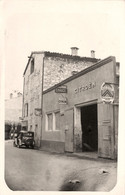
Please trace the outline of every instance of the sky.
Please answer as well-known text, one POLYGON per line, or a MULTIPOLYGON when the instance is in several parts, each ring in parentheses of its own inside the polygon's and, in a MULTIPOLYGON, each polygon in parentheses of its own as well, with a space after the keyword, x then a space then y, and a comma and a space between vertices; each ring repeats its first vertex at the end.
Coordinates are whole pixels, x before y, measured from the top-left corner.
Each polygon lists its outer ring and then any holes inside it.
POLYGON ((116 61, 120 61, 120 57, 121 31, 122 28, 121 23, 122 19, 124 1, 103 1, 90 0, 86 1, 82 0, 62 0, 18 0, 12 1, 5 0, 3 4, 3 13, 4 39, 4 52, 5 74, 5 99, 9 98, 9 94, 15 90, 22 92, 23 90, 23 73, 27 63, 28 57, 32 51, 47 51, 63 53, 67 54, 71 54, 70 48, 74 46, 78 47, 79 51, 78 55, 86 57, 91 57, 90 51, 95 49, 95 54, 96 58, 104 59, 110 56, 116 56, 116 61))

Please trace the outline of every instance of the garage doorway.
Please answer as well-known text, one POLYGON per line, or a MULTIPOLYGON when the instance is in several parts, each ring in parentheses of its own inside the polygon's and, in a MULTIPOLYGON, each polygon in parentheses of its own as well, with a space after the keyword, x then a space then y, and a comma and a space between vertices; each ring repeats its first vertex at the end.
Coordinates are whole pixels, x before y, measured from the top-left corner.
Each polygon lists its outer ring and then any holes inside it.
POLYGON ((94 152, 98 150, 98 129, 97 112, 97 104, 92 104, 94 105, 89 105, 81 107, 81 119, 82 135, 82 151, 94 152))

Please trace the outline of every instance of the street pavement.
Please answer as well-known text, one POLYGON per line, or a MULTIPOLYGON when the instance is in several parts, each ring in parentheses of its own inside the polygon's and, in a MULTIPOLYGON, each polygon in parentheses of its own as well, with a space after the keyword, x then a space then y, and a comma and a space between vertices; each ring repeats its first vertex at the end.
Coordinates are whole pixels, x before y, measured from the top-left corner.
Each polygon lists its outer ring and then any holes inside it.
POLYGON ((109 191, 113 189, 116 183, 117 177, 117 163, 113 161, 109 160, 96 160, 80 158, 73 156, 68 156, 64 154, 59 154, 42 151, 33 149, 19 148, 13 147, 13 143, 11 139, 5 142, 5 180, 7 185, 11 190, 18 191, 109 191))

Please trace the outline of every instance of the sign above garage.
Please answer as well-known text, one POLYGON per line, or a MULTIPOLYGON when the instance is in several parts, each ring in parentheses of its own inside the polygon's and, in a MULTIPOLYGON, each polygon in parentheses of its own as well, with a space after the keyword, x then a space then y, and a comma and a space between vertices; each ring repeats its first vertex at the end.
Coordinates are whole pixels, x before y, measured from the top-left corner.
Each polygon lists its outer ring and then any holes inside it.
POLYGON ((56 88, 55 91, 57 93, 67 93, 67 86, 63 86, 56 88))
POLYGON ((65 97, 60 97, 58 101, 59 104, 67 104, 67 98, 65 97))

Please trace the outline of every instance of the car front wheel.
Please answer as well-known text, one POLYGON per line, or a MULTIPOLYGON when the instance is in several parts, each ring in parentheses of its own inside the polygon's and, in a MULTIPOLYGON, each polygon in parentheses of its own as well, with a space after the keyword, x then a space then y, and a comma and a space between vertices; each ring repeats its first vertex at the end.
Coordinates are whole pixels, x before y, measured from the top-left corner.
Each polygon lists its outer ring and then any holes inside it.
POLYGON ((17 146, 19 149, 21 146, 21 141, 19 139, 17 146))

